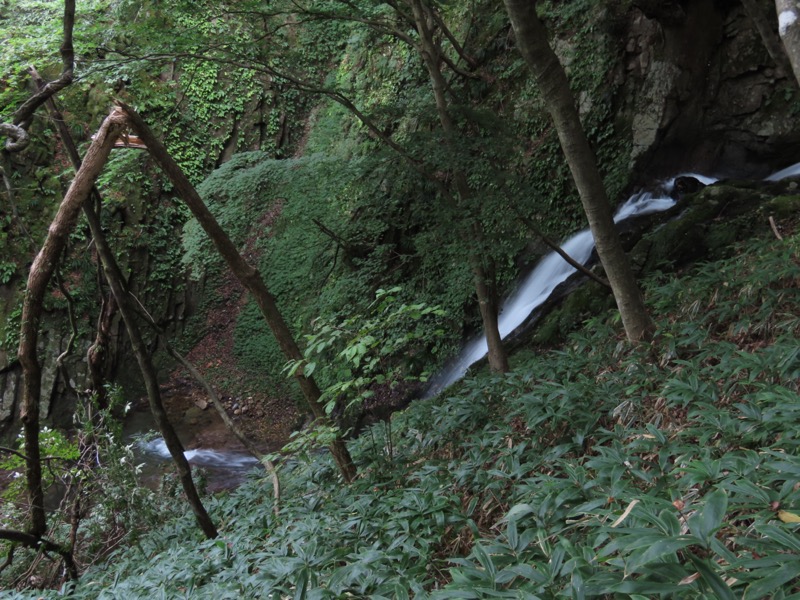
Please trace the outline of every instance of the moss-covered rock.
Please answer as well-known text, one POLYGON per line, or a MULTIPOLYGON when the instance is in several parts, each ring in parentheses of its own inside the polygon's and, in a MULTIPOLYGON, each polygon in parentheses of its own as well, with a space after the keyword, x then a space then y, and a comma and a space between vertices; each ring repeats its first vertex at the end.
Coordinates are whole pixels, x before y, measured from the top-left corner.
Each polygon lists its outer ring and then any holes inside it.
MULTIPOLYGON (((762 184, 731 182, 710 186, 687 198, 680 214, 644 236, 633 248, 630 255, 633 264, 639 272, 647 272, 667 266, 673 268, 702 259, 719 258, 725 256, 734 243, 769 227, 767 214, 773 202, 778 199, 762 184)), ((781 206, 791 204, 781 202, 781 206)))
POLYGON ((613 299, 608 289, 593 281, 588 281, 566 297, 562 303, 542 318, 532 335, 533 343, 540 346, 550 346, 561 340, 583 322, 590 317, 612 307, 613 299))
POLYGON ((765 210, 771 215, 781 218, 794 216, 800 214, 800 195, 783 195, 772 198, 765 206, 765 210))

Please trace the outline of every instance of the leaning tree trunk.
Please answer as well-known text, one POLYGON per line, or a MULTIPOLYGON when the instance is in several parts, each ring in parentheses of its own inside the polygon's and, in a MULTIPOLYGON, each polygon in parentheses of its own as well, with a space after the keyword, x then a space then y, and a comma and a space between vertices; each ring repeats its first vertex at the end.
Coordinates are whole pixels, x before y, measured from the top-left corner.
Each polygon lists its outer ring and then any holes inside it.
POLYGON ((785 48, 794 73, 795 79, 800 83, 800 9, 796 0, 776 0, 775 4, 778 17, 779 27, 779 34, 785 48))
POLYGON ((605 270, 617 304, 628 339, 633 343, 650 340, 653 330, 653 324, 648 314, 640 291, 614 224, 610 205, 593 153, 581 124, 575 101, 564 70, 547 40, 547 30, 537 16, 535 0, 504 0, 517 41, 517 47, 534 75, 547 109, 553 120, 560 142, 582 202, 596 246, 599 258, 605 270))
POLYGON ((116 139, 124 127, 125 115, 120 111, 113 111, 101 126, 86 155, 85 168, 77 173, 65 196, 50 226, 42 248, 31 266, 22 308, 20 340, 18 354, 24 377, 21 416, 25 441, 27 487, 31 509, 30 534, 42 536, 46 530, 46 519, 43 503, 42 477, 39 444, 39 419, 41 384, 41 368, 37 354, 38 333, 44 296, 60 256, 78 217, 81 207, 106 161, 116 139))
POLYGON ((99 217, 88 199, 84 208, 97 251, 103 265, 104 271, 121 316, 124 322, 145 386, 151 412, 174 462, 185 494, 200 527, 209 539, 217 538, 218 534, 216 527, 205 509, 192 479, 191 468, 185 456, 183 446, 169 420, 161 398, 156 372, 136 320, 136 315, 128 292, 125 288, 123 276, 103 233, 99 217))
MULTIPOLYGON (((169 421, 161 399, 156 372, 136 322, 135 313, 124 285, 124 278, 103 233, 99 217, 93 206, 91 196, 96 195, 99 203, 99 193, 93 184, 107 159, 107 154, 98 165, 92 168, 93 177, 83 199, 83 208, 113 297, 104 302, 98 332, 98 340, 101 339, 105 321, 110 320, 116 307, 123 319, 145 384, 149 405, 157 426, 173 459, 185 494, 200 527, 208 538, 215 538, 219 533, 203 505, 192 478, 191 469, 185 456, 183 447, 174 429, 169 421)), ((55 122, 61 138, 76 171, 76 177, 91 167, 89 154, 81 161, 77 148, 52 98, 47 101, 49 111, 55 122)), ((102 388, 100 376, 89 366, 99 401, 103 402, 104 397, 99 395, 102 388)), ((111 148, 119 135, 115 134, 111 139, 111 148)), ((91 349, 88 356, 90 364, 94 357, 91 349)), ((34 79, 39 77, 33 70, 34 79)))
MULTIPOLYGON (((498 319, 499 307, 495 276, 492 268, 487 267, 483 253, 472 248, 469 258, 487 344, 489 366, 492 371, 502 373, 509 372, 508 357, 499 330, 498 319)), ((432 15, 429 8, 424 5, 421 0, 410 0, 414 20, 420 39, 419 49, 429 75, 441 126, 447 140, 452 140, 457 132, 450 115, 446 94, 446 84, 441 68, 441 53, 433 39, 431 28, 432 15)), ((468 203, 472 195, 465 173, 457 170, 454 174, 456 191, 462 204, 468 203)), ((473 244, 480 244, 483 240, 483 230, 479 222, 475 221, 470 232, 464 236, 473 244)))
MULTIPOLYGON (((259 272, 244 259, 204 203, 179 166, 172 158, 165 147, 133 109, 123 105, 122 109, 126 112, 130 123, 156 161, 171 180, 177 192, 190 209, 236 277, 251 293, 285 356, 290 360, 300 360, 304 358, 278 308, 275 299, 269 291, 259 272)), ((314 416, 323 423, 330 422, 321 400, 321 392, 313 379, 303 375, 302 369, 297 369, 295 377, 314 416)), ((356 475, 356 469, 344 440, 338 435, 329 448, 345 481, 352 481, 356 475)))

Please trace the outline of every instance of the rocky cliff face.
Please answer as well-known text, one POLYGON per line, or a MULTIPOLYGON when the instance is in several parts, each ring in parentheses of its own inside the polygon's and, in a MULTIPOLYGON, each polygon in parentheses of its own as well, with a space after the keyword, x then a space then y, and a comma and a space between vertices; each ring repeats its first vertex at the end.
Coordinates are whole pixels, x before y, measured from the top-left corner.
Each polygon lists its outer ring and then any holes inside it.
MULTIPOLYGON (((762 176, 772 169, 800 160, 800 93, 791 73, 786 73, 769 55, 754 22, 737 1, 693 0, 688 2, 637 2, 627 13, 621 57, 613 77, 618 89, 615 97, 621 130, 631 137, 634 172, 659 176, 690 169, 728 176, 762 176)), ((778 18, 768 16, 776 31, 778 18)))

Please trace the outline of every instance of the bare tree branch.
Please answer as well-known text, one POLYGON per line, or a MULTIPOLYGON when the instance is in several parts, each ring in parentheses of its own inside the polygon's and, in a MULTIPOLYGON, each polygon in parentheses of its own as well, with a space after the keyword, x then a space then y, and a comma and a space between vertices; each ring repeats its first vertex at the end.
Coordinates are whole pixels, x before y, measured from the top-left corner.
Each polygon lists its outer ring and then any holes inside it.
POLYGON ((64 561, 65 569, 67 575, 69 579, 74 580, 78 579, 78 571, 71 551, 43 537, 16 530, 4 529, 0 529, 0 539, 4 539, 12 542, 21 544, 38 551, 50 552, 54 552, 60 555, 64 561))
POLYGON ((74 59, 73 32, 75 20, 75 0, 65 0, 63 23, 63 36, 60 51, 62 59, 62 72, 59 78, 49 83, 40 89, 14 111, 11 123, 0 123, 0 133, 8 137, 5 147, 7 151, 16 152, 25 148, 30 141, 26 131, 35 111, 51 97, 72 83, 74 72, 74 59))
POLYGON ((609 282, 592 271, 574 259, 561 248, 561 246, 552 240, 543 233, 530 218, 523 214, 521 210, 517 207, 513 205, 512 209, 524 224, 548 246, 569 264, 583 274, 609 289, 611 289, 609 282))

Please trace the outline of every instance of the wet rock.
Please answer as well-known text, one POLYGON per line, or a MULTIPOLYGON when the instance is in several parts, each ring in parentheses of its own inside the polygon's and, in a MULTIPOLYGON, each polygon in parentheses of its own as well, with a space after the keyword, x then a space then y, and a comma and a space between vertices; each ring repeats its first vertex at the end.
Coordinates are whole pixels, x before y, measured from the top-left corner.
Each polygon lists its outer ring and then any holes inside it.
POLYGON ((686 176, 676 178, 671 195, 675 200, 679 200, 688 194, 694 193, 702 189, 705 185, 694 177, 686 176))

